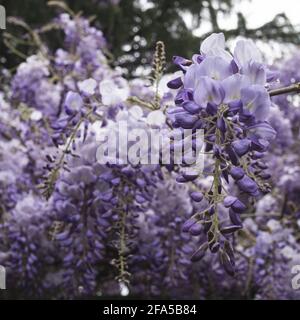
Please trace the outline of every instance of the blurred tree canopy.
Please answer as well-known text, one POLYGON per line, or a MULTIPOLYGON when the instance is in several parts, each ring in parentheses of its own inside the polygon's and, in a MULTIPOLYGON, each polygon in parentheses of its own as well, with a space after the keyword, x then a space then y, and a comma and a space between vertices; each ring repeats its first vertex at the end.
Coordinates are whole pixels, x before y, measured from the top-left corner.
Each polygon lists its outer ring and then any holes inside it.
MULTIPOLYGON (((238 23, 236 28, 231 30, 222 30, 219 25, 219 20, 222 15, 230 13, 235 3, 241 0, 172 0, 65 0, 66 4, 75 12, 81 11, 86 16, 94 16, 93 24, 102 30, 108 41, 110 51, 114 58, 113 63, 127 69, 130 77, 139 65, 147 66, 151 63, 153 51, 156 41, 160 40, 165 43, 167 54, 167 61, 171 61, 173 54, 189 57, 199 48, 199 43, 207 34, 200 38, 193 35, 192 29, 200 27, 203 20, 210 21, 212 32, 224 32, 227 38, 241 35, 257 39, 267 40, 271 39, 281 42, 300 44, 300 35, 284 14, 280 14, 260 28, 254 29, 247 28, 247 21, 241 13, 237 13, 238 23), (192 19, 192 27, 188 27, 183 19, 187 13, 192 19)), ((48 6, 46 0, 1 0, 2 5, 6 8, 7 16, 15 16, 21 18, 33 28, 38 27, 48 22, 59 12, 58 8, 48 6)), ((2 36, 0 46, 2 56, 2 63, 9 67, 13 67, 23 59, 13 54, 11 48, 7 48, 3 42, 2 36)), ((51 36, 49 43, 53 47, 60 42, 58 36, 51 36)), ((8 24, 6 32, 16 34, 15 26, 8 24)), ((26 55, 30 52, 30 48, 24 47, 20 49, 26 55)))

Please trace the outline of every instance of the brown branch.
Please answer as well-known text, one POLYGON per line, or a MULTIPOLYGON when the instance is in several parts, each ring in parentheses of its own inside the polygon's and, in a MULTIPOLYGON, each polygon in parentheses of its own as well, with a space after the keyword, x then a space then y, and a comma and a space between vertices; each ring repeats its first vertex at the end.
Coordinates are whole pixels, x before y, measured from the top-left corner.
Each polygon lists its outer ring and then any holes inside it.
POLYGON ((276 89, 272 90, 269 91, 269 95, 272 97, 273 96, 284 94, 293 93, 300 93, 300 82, 289 86, 276 89))

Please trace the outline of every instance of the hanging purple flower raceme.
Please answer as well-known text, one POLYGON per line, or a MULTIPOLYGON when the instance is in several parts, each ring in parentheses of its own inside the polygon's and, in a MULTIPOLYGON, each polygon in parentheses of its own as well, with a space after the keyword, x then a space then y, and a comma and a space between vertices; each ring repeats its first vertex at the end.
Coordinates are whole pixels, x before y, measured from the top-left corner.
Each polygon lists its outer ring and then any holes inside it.
POLYGON ((187 186, 176 185, 175 181, 166 180, 158 184, 151 201, 144 215, 139 222, 140 229, 139 234, 140 241, 131 262, 132 274, 131 284, 132 288, 132 294, 137 295, 143 294, 150 297, 164 297, 168 298, 191 297, 192 290, 187 281, 191 268, 191 263, 186 254, 191 254, 195 248, 198 241, 192 241, 191 235, 180 232, 181 226, 185 219, 193 213, 193 207, 188 195, 189 193, 187 186), (159 215, 155 214, 159 211, 159 215))
MULTIPOLYGON (((140 215, 147 207, 151 200, 152 190, 162 178, 159 166, 145 166, 139 165, 102 163, 97 157, 97 150, 100 144, 95 138, 95 130, 99 132, 107 130, 101 127, 101 123, 98 123, 88 130, 86 139, 79 137, 75 138, 72 148, 80 157, 69 153, 66 157, 67 170, 62 172, 58 180, 51 200, 55 213, 53 219, 65 225, 64 231, 58 234, 55 238, 65 252, 63 260, 65 271, 63 276, 65 285, 70 295, 89 294, 103 289, 97 280, 102 269, 112 275, 112 279, 116 278, 123 284, 128 282, 130 275, 128 268, 131 253, 137 246, 137 237, 139 228, 137 222, 140 215), (100 263, 102 267, 101 271, 97 267, 100 263), (116 268, 111 268, 112 264, 116 268)), ((111 121, 108 130, 118 130, 117 124, 111 121)), ((131 118, 133 124, 135 118, 131 118)))
POLYGON ((106 248, 105 244, 108 240, 108 232, 115 218, 111 211, 107 211, 104 205, 97 198, 97 190, 96 186, 99 181, 98 176, 93 167, 82 163, 80 166, 79 162, 76 166, 72 166, 71 173, 65 172, 58 181, 56 189, 51 200, 54 209, 53 222, 62 226, 61 230, 57 231, 53 238, 61 249, 62 253, 63 277, 63 283, 66 289, 64 294, 75 297, 82 295, 90 295, 97 290, 97 283, 96 279, 99 272, 107 269, 108 262, 105 258, 106 248), (98 270, 96 266, 101 263, 101 268, 98 270))
MULTIPOLYGON (((202 232, 207 235, 205 241, 194 254, 192 260, 202 259, 208 249, 213 253, 218 253, 221 263, 230 275, 234 275, 235 270, 233 251, 229 241, 235 232, 242 228, 240 214, 247 209, 246 202, 241 200, 244 196, 254 197, 269 190, 269 186, 266 180, 271 176, 266 172, 267 166, 262 159, 271 141, 276 135, 275 130, 265 121, 268 117, 271 104, 269 95, 266 89, 268 68, 262 63, 261 54, 251 40, 242 40, 237 43, 233 56, 225 50, 225 40, 223 34, 213 34, 201 43, 200 54, 194 55, 192 61, 177 57, 173 61, 182 69, 182 76, 169 82, 169 87, 178 90, 174 108, 169 109, 169 118, 175 128, 190 129, 195 132, 197 128, 204 130, 204 138, 205 152, 212 155, 213 163, 208 173, 213 177, 210 190, 204 194, 191 194, 193 201, 206 201, 206 206, 202 211, 197 213, 184 224, 183 230, 187 232, 198 225, 202 225, 202 232), (220 221, 218 211, 221 206, 228 208, 229 219, 225 222, 220 221), (233 183, 239 191, 238 195, 229 194, 231 188, 227 185, 233 183)), ((195 181, 201 173, 194 170, 184 172, 176 179, 180 182, 195 181)))
POLYGON ((59 110, 59 106, 62 92, 62 87, 61 83, 53 83, 50 78, 51 75, 50 70, 50 62, 44 57, 40 55, 34 55, 27 58, 27 60, 18 66, 17 72, 14 76, 11 83, 12 93, 12 103, 17 104, 22 103, 31 108, 35 108, 37 110, 50 117, 55 117, 59 110))
POLYGON ((48 206, 46 202, 33 194, 28 194, 19 202, 11 212, 5 223, 1 225, 1 248, 3 260, 0 263, 6 265, 8 274, 7 278, 9 290, 21 298, 40 298, 48 294, 53 290, 57 290, 53 282, 48 282, 46 278, 50 275, 54 267, 57 258, 53 244, 47 239, 47 231, 50 225, 48 206))

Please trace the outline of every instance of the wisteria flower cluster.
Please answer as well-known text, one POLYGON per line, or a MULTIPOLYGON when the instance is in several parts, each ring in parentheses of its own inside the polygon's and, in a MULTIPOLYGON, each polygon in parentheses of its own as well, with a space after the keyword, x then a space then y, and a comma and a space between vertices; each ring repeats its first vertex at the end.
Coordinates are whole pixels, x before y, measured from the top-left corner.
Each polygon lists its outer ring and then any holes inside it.
MULTIPOLYGON (((276 72, 263 63, 262 55, 251 40, 239 40, 232 54, 226 49, 224 34, 213 34, 202 42, 199 53, 190 60, 176 56, 173 61, 181 70, 174 75, 164 76, 165 55, 163 43, 157 42, 150 82, 140 79, 126 80, 122 69, 110 66, 106 40, 101 31, 95 28, 83 16, 63 13, 53 20, 53 25, 64 33, 64 42, 53 53, 42 41, 41 29, 33 30, 36 52, 19 65, 14 73, 3 70, 6 85, 0 94, 0 262, 7 270, 7 291, 0 291, 4 298, 38 298, 61 299, 129 296, 142 298, 245 299, 298 299, 300 294, 291 287, 291 268, 300 260, 300 247, 298 233, 300 222, 298 197, 300 165, 297 150, 299 130, 295 99, 280 96, 271 98, 271 90, 277 87, 277 76, 279 71, 281 84, 287 86, 299 76, 286 69, 289 64, 278 65, 276 72), (188 129, 194 151, 203 154, 205 161, 202 170, 190 162, 186 153, 182 163, 163 163, 161 153, 157 164, 127 163, 124 154, 119 154, 120 162, 99 162, 97 151, 102 142, 98 138, 110 133, 122 134, 118 123, 125 120, 129 130, 142 129, 146 132, 159 129, 160 142, 171 141, 170 152, 182 147, 188 129), (196 139, 198 129, 204 132, 202 142, 196 139)), ((144 155, 150 156, 151 148, 143 148, 144 155)))
MULTIPOLYGON (((214 160, 212 168, 207 168, 213 179, 210 190, 204 195, 196 192, 190 195, 195 202, 206 201, 206 208, 189 219, 184 226, 184 231, 192 231, 196 228, 200 236, 203 232, 206 238, 198 250, 194 253, 193 260, 198 260, 202 258, 208 248, 213 253, 219 252, 221 263, 229 274, 234 275, 234 263, 233 250, 227 238, 242 227, 240 216, 247 208, 246 204, 247 196, 256 197, 262 192, 268 191, 269 187, 266 181, 271 175, 265 171, 268 167, 262 160, 271 140, 275 138, 276 132, 267 121, 271 104, 270 97, 266 89, 272 79, 272 74, 262 62, 261 54, 251 40, 242 40, 237 42, 233 56, 225 50, 225 40, 223 34, 213 34, 204 41, 201 45, 199 54, 194 55, 192 61, 179 57, 174 57, 174 62, 182 70, 183 75, 169 82, 169 88, 179 89, 175 99, 176 107, 168 110, 174 128, 190 129, 194 130, 200 128, 204 130, 205 151, 212 154, 214 160), (230 222, 221 222, 218 211, 220 207, 228 208, 228 214, 230 222), (233 188, 237 189, 232 193, 233 188)), ((176 180, 180 182, 195 181, 201 174, 194 170, 178 176, 176 180)))

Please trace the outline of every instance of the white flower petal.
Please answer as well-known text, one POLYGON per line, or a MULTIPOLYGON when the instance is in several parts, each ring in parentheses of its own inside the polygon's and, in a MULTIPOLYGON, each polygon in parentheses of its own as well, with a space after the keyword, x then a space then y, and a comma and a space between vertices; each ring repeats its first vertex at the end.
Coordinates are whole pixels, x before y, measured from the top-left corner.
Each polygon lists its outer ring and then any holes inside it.
POLYGON ((151 126, 161 126, 165 123, 166 119, 166 117, 163 112, 159 110, 155 110, 155 111, 150 112, 147 117, 146 122, 151 126))
POLYGON ((253 41, 248 39, 249 40, 242 40, 238 41, 234 50, 234 56, 235 60, 239 67, 241 67, 245 66, 251 61, 260 62, 261 64, 262 60, 262 56, 261 53, 253 41))
POLYGON ((214 49, 221 50, 219 49, 224 50, 225 48, 225 38, 223 33, 213 33, 202 42, 200 48, 200 52, 203 54, 207 54, 212 50, 216 50, 214 49))
POLYGON ((97 83, 94 79, 90 78, 83 81, 79 82, 78 81, 78 86, 81 92, 87 95, 93 95, 95 92, 95 88, 96 90, 97 83))
POLYGON ((42 112, 41 112, 37 110, 36 110, 32 112, 30 116, 30 119, 33 121, 37 121, 41 120, 43 116, 42 112))
POLYGON ((123 87, 118 87, 116 83, 112 80, 105 80, 100 83, 99 88, 100 93, 102 97, 102 102, 106 105, 114 105, 118 104, 122 102, 125 102, 129 95, 130 91, 129 92, 129 87, 127 83, 124 78, 124 82, 122 83, 123 87))

